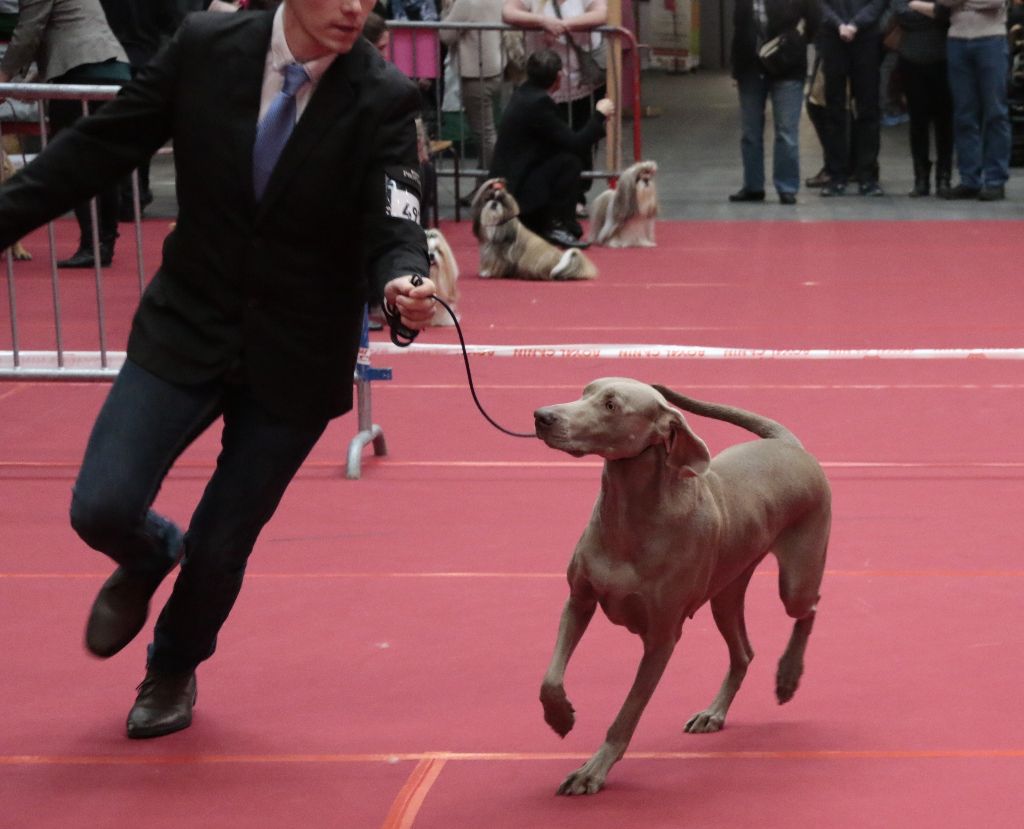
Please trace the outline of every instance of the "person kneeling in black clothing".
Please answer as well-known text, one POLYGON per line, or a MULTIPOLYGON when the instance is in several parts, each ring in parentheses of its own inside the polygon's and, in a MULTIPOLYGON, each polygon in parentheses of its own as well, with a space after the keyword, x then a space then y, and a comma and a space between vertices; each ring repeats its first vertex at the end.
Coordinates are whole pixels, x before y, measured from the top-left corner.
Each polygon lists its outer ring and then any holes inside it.
POLYGON ((606 97, 598 101, 592 118, 578 130, 571 129, 559 116, 557 106, 549 93, 557 89, 562 81, 562 60, 555 50, 543 49, 530 55, 526 67, 527 80, 516 89, 500 121, 490 172, 490 177, 502 177, 521 208, 519 218, 524 225, 554 244, 566 247, 585 247, 582 230, 575 218, 578 183, 582 172, 581 151, 590 148, 605 135, 605 120, 614 113, 614 103, 606 97))

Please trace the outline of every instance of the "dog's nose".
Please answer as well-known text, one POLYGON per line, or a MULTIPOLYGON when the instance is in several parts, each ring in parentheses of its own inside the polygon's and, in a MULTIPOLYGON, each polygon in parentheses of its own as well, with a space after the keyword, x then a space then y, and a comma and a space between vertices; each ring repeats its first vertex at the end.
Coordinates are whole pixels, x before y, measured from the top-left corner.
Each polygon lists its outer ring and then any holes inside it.
POLYGON ((534 415, 536 428, 549 427, 555 423, 557 416, 551 408, 540 408, 535 411, 534 415))

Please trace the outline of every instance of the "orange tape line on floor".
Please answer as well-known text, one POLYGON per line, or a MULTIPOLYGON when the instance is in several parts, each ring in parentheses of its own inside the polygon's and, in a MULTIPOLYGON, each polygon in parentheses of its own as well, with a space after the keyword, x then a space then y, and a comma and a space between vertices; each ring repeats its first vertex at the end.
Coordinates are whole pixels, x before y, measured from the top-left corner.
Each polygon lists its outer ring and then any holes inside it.
MULTIPOLYGON (((423 790, 433 784, 445 763, 449 761, 476 762, 511 762, 582 761, 590 758, 589 752, 421 752, 400 754, 188 755, 0 755, 0 766, 34 765, 171 765, 299 763, 393 763, 403 761, 416 761, 420 763, 403 788, 423 790)), ((655 752, 628 752, 624 760, 846 760, 884 759, 888 760, 977 759, 1024 759, 1024 748, 1004 749, 883 749, 759 751, 655 752)))
MULTIPOLYGON (((468 571, 448 572, 376 572, 329 571, 304 573, 247 573, 245 578, 261 580, 314 579, 371 579, 376 578, 425 579, 566 579, 565 572, 500 572, 488 571, 472 572, 468 571)), ((1024 577, 1024 570, 1000 570, 996 569, 974 570, 940 569, 880 569, 866 570, 844 569, 826 569, 825 575, 831 577, 912 578, 1017 578, 1024 577)), ((0 572, 0 580, 106 579, 110 573, 89 572, 77 573, 24 573, 0 572)), ((767 567, 756 572, 755 577, 777 577, 777 569, 767 567)))
POLYGON ((447 760, 436 757, 428 757, 419 762, 398 794, 383 824, 381 829, 411 829, 417 815, 430 789, 440 774, 447 760))

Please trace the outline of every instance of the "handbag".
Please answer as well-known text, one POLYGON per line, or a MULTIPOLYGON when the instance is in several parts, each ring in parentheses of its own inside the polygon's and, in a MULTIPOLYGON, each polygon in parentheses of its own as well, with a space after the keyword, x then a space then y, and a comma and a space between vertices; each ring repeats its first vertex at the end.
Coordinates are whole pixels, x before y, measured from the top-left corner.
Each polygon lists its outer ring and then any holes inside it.
MULTIPOLYGON (((570 32, 565 35, 569 44, 576 56, 577 64, 581 85, 597 88, 604 85, 606 80, 606 71, 594 57, 592 51, 583 49, 570 32)), ((559 19, 563 19, 558 0, 551 0, 556 15, 559 19)))
POLYGON ((894 52, 898 52, 901 47, 904 31, 898 22, 895 15, 892 15, 889 20, 884 32, 882 42, 885 49, 894 52))
POLYGON ((774 76, 784 75, 796 69, 806 60, 807 46, 805 35, 805 23, 802 18, 794 28, 785 30, 775 37, 765 42, 758 51, 758 58, 765 73, 774 76))

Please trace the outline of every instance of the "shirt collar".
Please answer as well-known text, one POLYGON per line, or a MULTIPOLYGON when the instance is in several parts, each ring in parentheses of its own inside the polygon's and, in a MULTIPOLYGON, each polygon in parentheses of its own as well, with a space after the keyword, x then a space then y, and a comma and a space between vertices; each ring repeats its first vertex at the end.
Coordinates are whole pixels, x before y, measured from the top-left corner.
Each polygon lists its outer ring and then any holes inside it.
MULTIPOLYGON (((284 33, 283 22, 284 4, 282 3, 276 10, 273 22, 270 50, 271 64, 273 69, 278 72, 282 72, 284 67, 288 64, 297 62, 287 44, 284 33)), ((326 71, 337 55, 332 53, 302 64, 314 86, 326 71)))

